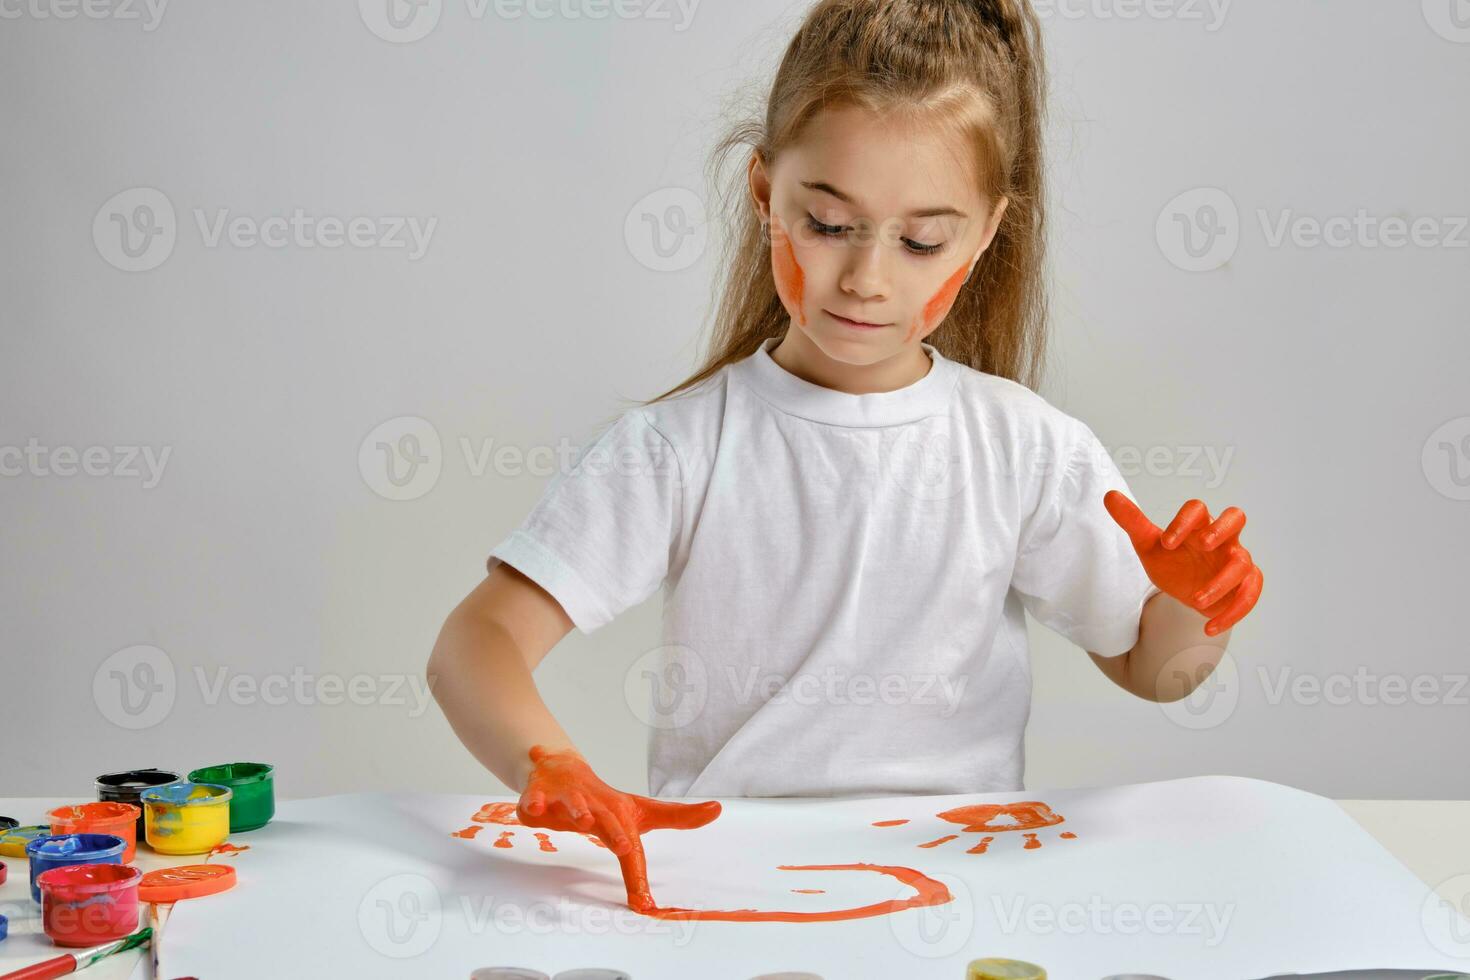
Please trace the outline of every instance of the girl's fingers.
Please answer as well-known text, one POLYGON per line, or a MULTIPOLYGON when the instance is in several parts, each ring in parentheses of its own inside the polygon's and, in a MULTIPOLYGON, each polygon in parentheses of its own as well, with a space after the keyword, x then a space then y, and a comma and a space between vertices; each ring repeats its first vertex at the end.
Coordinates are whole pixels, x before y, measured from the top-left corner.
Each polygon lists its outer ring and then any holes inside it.
POLYGON ((598 825, 598 834, 614 854, 621 856, 631 848, 631 842, 628 834, 617 815, 605 805, 595 801, 592 806, 598 825))
POLYGON ((568 807, 570 819, 580 830, 587 830, 594 820, 589 805, 584 795, 579 791, 572 791, 568 797, 568 807))
POLYGON ((1248 555, 1242 549, 1232 555, 1223 568, 1211 578, 1205 587, 1196 592, 1193 598, 1196 608, 1205 608, 1211 605, 1241 582, 1250 571, 1251 565, 1248 555))
POLYGON ((1231 605, 1218 616, 1208 622, 1205 627, 1205 632, 1212 636, 1228 629, 1246 615, 1254 606, 1261 592, 1263 581, 1263 576, 1258 566, 1252 565, 1248 573, 1239 586, 1231 605))
POLYGON ((545 798, 544 794, 541 790, 537 789, 528 793, 524 805, 524 809, 526 813, 534 816, 538 816, 542 814, 545 808, 545 798))
POLYGON ((1221 543, 1239 534, 1244 527, 1246 522, 1245 514, 1237 507, 1231 506, 1224 511, 1203 534, 1201 540, 1206 550, 1212 550, 1221 543))
POLYGON ((640 823, 643 830, 659 828, 680 829, 694 829, 705 825, 717 818, 722 810, 722 805, 714 800, 698 803, 691 803, 640 797, 640 823))
POLYGON ((1159 539, 1160 531, 1137 506, 1134 502, 1121 492, 1115 490, 1111 490, 1104 495, 1103 502, 1105 508, 1115 521, 1128 535, 1136 551, 1143 552, 1152 547, 1159 539))
POLYGON ((1161 546, 1166 549, 1174 549, 1195 530, 1208 524, 1210 519, 1206 505, 1196 497, 1185 502, 1163 533, 1160 540, 1161 546))

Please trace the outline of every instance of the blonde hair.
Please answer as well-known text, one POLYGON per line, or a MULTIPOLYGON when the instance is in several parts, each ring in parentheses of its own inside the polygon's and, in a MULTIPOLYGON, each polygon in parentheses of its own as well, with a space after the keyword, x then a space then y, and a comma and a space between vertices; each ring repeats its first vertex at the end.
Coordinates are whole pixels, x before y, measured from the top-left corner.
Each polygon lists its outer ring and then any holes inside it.
MULTIPOLYGON (((940 326, 925 339, 947 358, 1036 389, 1044 365, 1047 311, 1043 274, 1045 227, 1041 138, 1046 94, 1040 24, 1028 0, 819 0, 808 13, 786 49, 767 98, 764 119, 745 119, 732 127, 714 149, 708 170, 712 186, 719 188, 719 174, 729 153, 746 145, 769 167, 821 109, 848 105, 943 126, 974 151, 982 199, 993 205, 1002 195, 1010 200, 997 232, 940 326)), ((651 404, 699 384, 725 366, 753 354, 765 340, 781 336, 790 318, 776 291, 770 258, 770 242, 749 199, 747 169, 741 167, 720 198, 727 231, 720 264, 726 271, 715 320, 698 371, 673 388, 640 404, 651 404)))

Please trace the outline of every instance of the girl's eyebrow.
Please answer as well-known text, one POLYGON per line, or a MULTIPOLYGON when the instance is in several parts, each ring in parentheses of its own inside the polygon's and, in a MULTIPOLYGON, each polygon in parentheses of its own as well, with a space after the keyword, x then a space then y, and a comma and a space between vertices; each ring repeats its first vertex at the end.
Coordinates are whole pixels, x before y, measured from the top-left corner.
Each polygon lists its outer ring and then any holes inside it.
MULTIPOLYGON (((862 206, 852 196, 823 181, 800 181, 802 187, 812 190, 826 193, 856 207, 862 206)), ((918 209, 910 212, 907 217, 914 218, 951 215, 968 218, 968 214, 947 205, 918 209)))

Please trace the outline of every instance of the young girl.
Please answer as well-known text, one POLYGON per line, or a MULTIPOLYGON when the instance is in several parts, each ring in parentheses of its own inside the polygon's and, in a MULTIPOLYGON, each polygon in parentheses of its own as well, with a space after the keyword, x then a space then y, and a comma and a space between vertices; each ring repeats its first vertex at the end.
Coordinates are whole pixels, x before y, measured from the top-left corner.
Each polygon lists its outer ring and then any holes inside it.
POLYGON ((1261 590, 1261 574, 1237 539, 1246 518, 1233 506, 1214 519, 1200 500, 1187 501, 1163 533, 1125 495, 1127 485, 1091 429, 1034 393, 1044 345, 1043 68, 1038 19, 1025 0, 820 0, 787 46, 763 120, 737 129, 716 152, 749 146, 723 294, 707 362, 682 385, 617 417, 548 487, 528 518, 490 552, 485 579, 448 618, 428 664, 434 691, 455 731, 480 762, 521 794, 517 815, 525 825, 592 833, 619 856, 631 907, 652 911, 639 835, 652 828, 701 826, 719 815, 719 802, 675 803, 620 792, 598 779, 539 697, 531 671, 572 626, 591 633, 663 586, 664 675, 683 699, 652 731, 647 771, 654 796, 811 796, 974 793, 1021 789, 1030 687, 1025 611, 1078 645, 1120 687, 1151 701, 1182 698, 1209 673, 1261 590))

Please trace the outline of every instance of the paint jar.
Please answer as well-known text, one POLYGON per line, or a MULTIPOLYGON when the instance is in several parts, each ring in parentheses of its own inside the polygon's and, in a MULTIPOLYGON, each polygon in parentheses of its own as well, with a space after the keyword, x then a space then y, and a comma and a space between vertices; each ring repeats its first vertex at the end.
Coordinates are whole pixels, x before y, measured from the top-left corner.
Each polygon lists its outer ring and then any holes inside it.
POLYGON ((122 863, 129 863, 134 859, 136 840, 136 821, 141 815, 141 807, 131 804, 112 802, 90 802, 71 806, 59 807, 48 812, 51 834, 58 835, 82 833, 113 834, 123 839, 127 845, 122 858, 122 863))
POLYGON ((82 947, 108 942, 128 936, 140 927, 140 907, 138 893, 142 872, 134 866, 89 864, 57 867, 42 873, 37 880, 42 896, 43 931, 57 946, 82 947))
POLYGON ((257 829, 267 824, 274 815, 273 765, 253 762, 239 762, 205 767, 188 773, 188 779, 194 782, 227 786, 233 791, 233 797, 230 803, 230 833, 237 833, 257 829))
POLYGON ((139 797, 142 790, 179 781, 181 777, 176 773, 154 768, 109 773, 98 777, 95 783, 97 800, 105 802, 119 802, 139 805, 140 811, 136 825, 135 840, 145 840, 145 824, 139 797))
POLYGON ((145 810, 145 834, 148 845, 155 851, 165 854, 198 854, 207 853, 227 838, 229 831, 229 803, 233 794, 230 788, 220 785, 182 781, 143 791, 139 798, 145 810))
POLYGON ((37 881, 39 875, 54 868, 71 865, 108 864, 121 864, 126 845, 124 840, 116 835, 80 833, 39 837, 26 844, 26 856, 29 862, 30 888, 33 901, 41 903, 41 894, 37 881))
POLYGON ((25 846, 38 837, 51 836, 49 825, 35 825, 10 828, 0 832, 0 856, 17 857, 26 857, 25 846))

